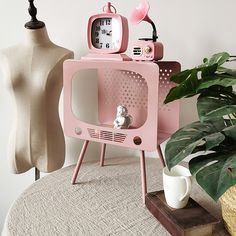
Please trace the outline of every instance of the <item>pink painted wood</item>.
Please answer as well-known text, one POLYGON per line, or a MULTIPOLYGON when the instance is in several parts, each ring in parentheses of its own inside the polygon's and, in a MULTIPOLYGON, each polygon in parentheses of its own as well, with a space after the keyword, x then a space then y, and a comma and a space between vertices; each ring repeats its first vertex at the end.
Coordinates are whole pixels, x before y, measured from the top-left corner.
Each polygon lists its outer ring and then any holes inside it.
POLYGON ((140 160, 141 175, 142 187, 142 195, 144 205, 145 203, 145 197, 147 193, 147 188, 146 173, 145 157, 145 152, 143 151, 141 151, 140 160))
POLYGON ((104 165, 105 155, 106 149, 106 145, 107 144, 103 143, 101 145, 101 151, 100 162, 100 166, 103 167, 104 165))
POLYGON ((78 176, 78 173, 82 164, 83 159, 85 155, 85 151, 86 152, 89 141, 87 140, 85 140, 83 146, 79 157, 75 168, 71 182, 73 184, 75 184, 77 176, 78 176))

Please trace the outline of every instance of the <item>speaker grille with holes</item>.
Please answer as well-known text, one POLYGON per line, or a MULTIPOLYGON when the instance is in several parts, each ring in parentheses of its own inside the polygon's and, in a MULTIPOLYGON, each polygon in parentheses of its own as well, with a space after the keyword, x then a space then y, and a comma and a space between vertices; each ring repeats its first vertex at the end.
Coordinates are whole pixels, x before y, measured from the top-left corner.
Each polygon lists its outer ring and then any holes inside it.
POLYGON ((142 55, 142 51, 141 47, 134 47, 132 52, 134 56, 138 56, 142 55))
POLYGON ((88 129, 89 134, 91 138, 102 140, 108 141, 112 141, 118 143, 122 143, 124 142, 127 135, 120 133, 105 131, 102 130, 88 129))

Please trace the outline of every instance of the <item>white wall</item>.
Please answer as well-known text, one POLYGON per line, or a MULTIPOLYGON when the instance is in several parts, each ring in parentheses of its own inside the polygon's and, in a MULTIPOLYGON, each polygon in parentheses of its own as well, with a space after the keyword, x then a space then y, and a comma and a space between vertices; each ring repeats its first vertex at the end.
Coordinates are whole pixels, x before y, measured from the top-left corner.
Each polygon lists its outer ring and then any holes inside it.
MULTIPOLYGON (((156 23, 160 38, 165 46, 165 60, 176 60, 180 61, 184 69, 198 64, 203 57, 208 56, 215 52, 223 51, 227 51, 234 55, 236 54, 236 28, 234 24, 235 18, 236 0, 230 0, 224 1, 220 0, 149 0, 151 5, 150 15, 156 23)), ((86 53, 87 49, 86 40, 86 27, 88 17, 94 13, 99 12, 106 1, 84 0, 76 1, 78 0, 43 0, 37 1, 34 1, 38 9, 38 18, 45 22, 51 39, 57 44, 68 48, 74 51, 77 59, 86 53)), ((6 153, 9 133, 14 116, 11 99, 4 85, 2 74, 0 74, 0 113, 1 117, 0 128, 1 135, 0 142, 0 229, 1 229, 6 213, 11 204, 23 190, 33 182, 34 173, 33 170, 21 175, 14 175, 10 173, 6 153)), ((28 1, 18 1, 0 0, 0 49, 13 45, 22 40, 23 36, 24 23, 29 20, 27 11, 28 5, 28 1)), ((181 125, 188 123, 196 118, 196 113, 194 99, 182 101, 181 112, 181 125)), ((119 13, 129 17, 132 10, 139 2, 139 0, 113 0, 113 5, 115 5, 119 13)), ((145 22, 137 26, 130 26, 130 45, 139 37, 151 35, 151 29, 145 22)), ((79 150, 81 146, 80 141, 67 139, 67 151, 66 165, 74 163, 76 159, 76 154, 79 150)), ((119 148, 109 148, 110 155, 122 155, 119 148)), ((90 154, 98 155, 98 147, 94 144, 90 150, 90 154)), ((125 150, 131 154, 134 152, 125 150)))

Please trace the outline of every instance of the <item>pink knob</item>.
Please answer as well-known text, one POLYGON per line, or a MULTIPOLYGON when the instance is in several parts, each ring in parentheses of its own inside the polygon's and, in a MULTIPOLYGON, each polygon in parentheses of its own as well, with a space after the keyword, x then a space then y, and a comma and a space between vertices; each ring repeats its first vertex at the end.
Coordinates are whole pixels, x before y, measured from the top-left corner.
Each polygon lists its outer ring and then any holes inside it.
POLYGON ((108 2, 103 8, 103 12, 108 13, 115 13, 112 11, 112 7, 114 10, 116 14, 116 10, 115 7, 111 5, 111 2, 108 2))

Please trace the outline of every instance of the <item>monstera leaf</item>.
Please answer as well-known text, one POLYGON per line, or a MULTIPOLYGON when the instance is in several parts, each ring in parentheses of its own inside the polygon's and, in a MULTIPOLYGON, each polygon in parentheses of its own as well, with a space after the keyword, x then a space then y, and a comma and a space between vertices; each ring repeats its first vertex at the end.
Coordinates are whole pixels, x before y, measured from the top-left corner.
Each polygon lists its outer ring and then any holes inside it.
POLYGON ((224 194, 227 189, 236 184, 236 150, 230 152, 221 152, 211 153, 206 155, 202 155, 194 158, 189 162, 189 168, 192 175, 195 175, 196 180, 201 187, 216 201, 220 198, 222 194, 224 194))
POLYGON ((222 67, 222 66, 230 57, 229 53, 222 52, 224 53, 219 53, 214 55, 209 59, 204 59, 204 64, 192 69, 186 70, 177 74, 176 74, 171 77, 171 81, 177 83, 178 85, 170 90, 164 102, 165 104, 179 99, 193 96, 199 94, 203 91, 213 86, 217 86, 228 87, 236 85, 236 72, 232 70, 222 67))
POLYGON ((169 169, 173 167, 196 150, 199 151, 213 151, 211 152, 205 152, 205 155, 199 155, 190 160, 189 167, 191 174, 194 175, 199 185, 216 201, 217 201, 222 194, 230 187, 236 184, 236 149, 235 145, 236 137, 236 125, 228 127, 226 125, 222 120, 218 121, 195 122, 181 129, 174 134, 168 142, 165 150, 166 162, 169 169))
POLYGON ((223 130, 224 135, 229 138, 230 138, 234 141, 236 141, 236 125, 234 125, 229 127, 228 127, 223 130))
POLYGON ((212 86, 216 86, 216 85, 225 87, 229 87, 235 85, 236 85, 236 76, 229 75, 223 74, 215 74, 210 76, 202 78, 202 79, 199 84, 197 88, 196 89, 197 92, 200 92, 201 90, 210 88, 212 86))
POLYGON ((203 61, 205 63, 193 69, 189 69, 174 75, 171 77, 171 81, 175 82, 175 83, 179 84, 185 81, 190 75, 194 73, 195 70, 200 71, 206 76, 209 75, 214 74, 214 72, 218 69, 216 68, 221 68, 221 71, 224 72, 230 72, 234 71, 220 66, 229 60, 230 56, 227 52, 221 52, 223 53, 218 53, 213 55, 210 59, 205 58, 203 61))
POLYGON ((218 67, 218 71, 222 73, 228 74, 229 75, 236 76, 236 70, 223 67, 218 67))
POLYGON ((207 121, 203 123, 199 121, 186 126, 179 130, 174 134, 172 135, 170 140, 166 143, 165 153, 166 163, 169 169, 170 169, 176 165, 185 158, 191 154, 197 151, 205 151, 210 150, 218 145, 224 141, 225 136, 220 132, 227 127, 223 119, 218 120, 216 121, 207 121))
POLYGON ((213 118, 218 118, 226 116, 234 117, 236 113, 236 94, 230 90, 225 90, 219 87, 215 90, 208 90, 200 95, 198 98, 197 107, 199 117, 200 121, 202 121, 213 118))
POLYGON ((206 58, 202 61, 206 62, 202 65, 204 66, 205 65, 209 66, 211 65, 218 64, 220 66, 224 64, 225 62, 229 60, 230 56, 227 52, 220 52, 222 53, 217 53, 212 56, 209 60, 206 58))
MULTIPOLYGON (((186 71, 182 74, 185 75, 183 76, 187 75, 186 79, 184 76, 184 79, 178 86, 171 89, 164 102, 164 103, 168 103, 177 99, 179 99, 185 97, 193 96, 196 94, 196 90, 199 84, 198 76, 197 75, 198 71, 195 69, 194 69, 190 71, 186 71)), ((180 78, 176 78, 176 80, 177 82, 177 80, 181 81, 182 80, 181 77, 180 78)), ((175 80, 175 79, 172 78, 172 81, 175 80)))
POLYGON ((221 143, 217 148, 214 153, 212 153, 205 155, 201 155, 194 158, 189 162, 189 167, 191 174, 195 176, 198 183, 208 194, 210 196, 216 201, 220 198, 222 194, 224 194, 227 189, 236 184, 236 149, 235 145, 236 137, 236 125, 234 125, 221 130, 225 137, 224 143, 221 143))

